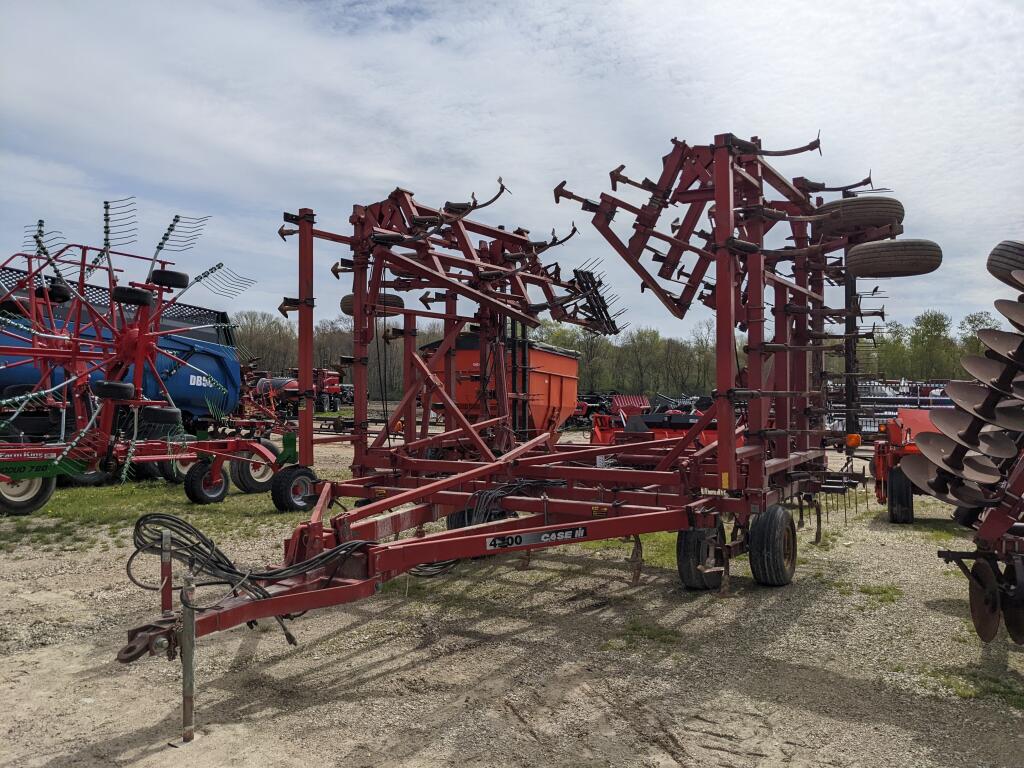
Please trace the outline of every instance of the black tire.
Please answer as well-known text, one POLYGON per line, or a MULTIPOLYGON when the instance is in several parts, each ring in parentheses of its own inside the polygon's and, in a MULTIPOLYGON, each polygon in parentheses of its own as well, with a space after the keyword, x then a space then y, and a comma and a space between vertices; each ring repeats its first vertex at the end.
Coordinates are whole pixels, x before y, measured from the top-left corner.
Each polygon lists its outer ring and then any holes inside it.
POLYGON ((721 567, 725 564, 723 558, 717 556, 711 548, 717 543, 725 543, 725 530, 720 521, 717 530, 703 529, 682 530, 678 532, 676 548, 677 566, 681 582, 686 589, 697 590, 720 589, 722 581, 723 572, 705 573, 700 570, 700 565, 721 567))
POLYGON ((913 498, 913 486, 901 469, 897 466, 890 469, 887 476, 887 505, 889 521, 895 524, 910 524, 914 521, 913 498))
POLYGON ((1024 242, 1020 241, 1007 240, 1001 242, 992 249, 987 261, 987 269, 995 278, 1019 291, 1021 286, 1012 280, 1011 273, 1016 270, 1024 269, 1024 242))
POLYGON ((0 483, 0 515, 21 516, 31 514, 44 506, 50 499, 56 487, 56 477, 32 477, 13 480, 7 483, 0 483))
POLYGON ((314 493, 314 485, 317 481, 316 475, 311 468, 296 464, 284 467, 274 475, 270 487, 272 499, 276 509, 283 512, 306 512, 311 510, 315 504, 314 493))
POLYGON ((133 465, 133 470, 132 474, 135 481, 140 481, 155 480, 160 478, 159 469, 155 462, 135 462, 133 465))
POLYGON ((133 306, 146 307, 152 306, 153 300, 153 294, 147 290, 136 288, 129 286, 115 286, 111 292, 111 300, 116 303, 133 306))
POLYGON ((38 286, 35 290, 35 294, 38 298, 42 299, 48 296, 51 303, 63 304, 70 300, 72 296, 70 288, 65 284, 58 282, 54 282, 47 286, 38 286))
POLYGON ((325 394, 320 394, 317 399, 317 403, 316 407, 318 412, 328 412, 330 409, 330 401, 329 397, 325 394))
MULTIPOLYGON (((384 314, 396 314, 392 312, 388 312, 387 308, 395 308, 400 309, 404 308, 404 301, 401 296, 394 294, 382 294, 378 296, 377 305, 384 308, 384 314)), ((349 316, 353 316, 355 299, 354 294, 348 294, 341 298, 339 305, 342 313, 349 316)))
MULTIPOLYGON (((244 493, 261 493, 270 490, 273 481, 274 473, 273 468, 266 464, 256 469, 248 461, 230 461, 230 467, 231 479, 235 486, 244 493)), ((271 451, 276 458, 280 453, 280 449, 269 440, 261 439, 260 443, 271 451)), ((251 451, 236 455, 243 457, 253 456, 251 451)))
POLYGON ((177 459, 169 459, 169 460, 158 462, 157 467, 159 473, 168 483, 175 484, 179 484, 183 483, 188 471, 194 465, 194 461, 183 462, 177 459))
POLYGON ((140 421, 149 424, 174 425, 180 424, 182 420, 180 409, 171 407, 151 406, 144 406, 140 412, 140 421))
POLYGON ((62 475, 57 476, 57 482, 58 486, 77 487, 95 487, 103 485, 109 482, 112 478, 112 473, 98 469, 87 471, 74 471, 64 469, 62 475))
POLYGON ((92 392, 98 397, 102 399, 123 400, 131 400, 135 398, 135 388, 133 384, 125 382, 113 381, 92 381, 91 386, 92 392))
POLYGON ((782 506, 777 504, 768 507, 765 511, 753 516, 749 530, 749 561, 754 580, 761 585, 770 586, 783 586, 790 583, 795 572, 797 557, 797 547, 796 526, 790 513, 782 506))
POLYGON ((3 388, 2 393, 2 398, 9 398, 16 397, 30 393, 34 389, 33 385, 23 384, 17 384, 15 385, 10 385, 3 388))
POLYGON ((905 213, 902 203, 894 198, 871 196, 843 198, 823 204, 816 212, 820 214, 838 212, 836 216, 816 222, 812 225, 812 237, 816 241, 823 237, 849 235, 863 230, 886 226, 902 224, 905 213))
POLYGON ((222 502, 227 494, 230 482, 227 469, 222 466, 220 483, 214 483, 210 477, 212 466, 209 461, 201 460, 194 463, 189 469, 185 476, 184 485, 185 494, 190 501, 198 505, 203 505, 222 502))
POLYGON ((0 301, 0 313, 13 316, 18 318, 25 317, 25 313, 17 301, 13 299, 8 299, 6 300, 0 301))
POLYGON ((185 289, 190 283, 190 279, 188 274, 182 272, 163 269, 154 269, 149 280, 152 284, 167 288, 176 289, 185 289))
POLYGON ((885 240, 859 244, 850 249, 846 257, 846 264, 849 274, 858 278, 890 278, 922 275, 935 271, 942 263, 942 252, 940 247, 932 241, 920 239, 906 239, 904 240, 885 240))

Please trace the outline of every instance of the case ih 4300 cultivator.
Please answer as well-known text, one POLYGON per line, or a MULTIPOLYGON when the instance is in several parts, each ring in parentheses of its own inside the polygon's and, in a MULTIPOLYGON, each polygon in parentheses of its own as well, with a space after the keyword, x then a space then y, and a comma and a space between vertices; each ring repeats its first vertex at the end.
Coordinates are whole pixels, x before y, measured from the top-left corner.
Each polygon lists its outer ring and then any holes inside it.
POLYGON ((281 237, 298 235, 299 297, 285 302, 299 313, 300 462, 274 476, 275 500, 312 511, 284 543, 282 564, 258 570, 240 569, 209 539, 183 521, 160 514, 143 516, 134 529, 136 552, 161 556, 161 618, 133 629, 118 658, 127 663, 148 653, 181 654, 185 670, 186 736, 190 726, 195 638, 265 617, 284 622, 308 610, 367 598, 399 574, 438 575, 462 559, 662 531, 678 532, 678 570, 687 589, 715 589, 728 578, 730 559, 747 553, 756 582, 773 587, 790 583, 797 563, 796 525, 783 502, 813 502, 814 495, 851 479, 827 470, 823 359, 843 352, 858 331, 833 334, 824 329, 863 314, 855 301, 827 307, 825 289, 861 277, 892 277, 925 273, 938 267, 942 252, 929 241, 893 239, 902 232, 903 207, 896 200, 851 192, 869 182, 838 188, 779 174, 765 158, 818 150, 818 142, 780 153, 725 133, 706 146, 674 141, 656 180, 631 181, 617 168, 611 184, 635 187, 643 200, 635 204, 606 193, 596 201, 574 195, 559 183, 554 197, 576 201, 593 216, 592 223, 671 315, 682 319, 697 300, 715 312, 717 342, 715 403, 686 431, 661 440, 633 432, 612 445, 558 444, 557 424, 540 424, 529 416, 530 404, 543 394, 531 390, 527 334, 543 313, 602 334, 618 330, 602 293, 602 278, 587 269, 563 270, 548 255, 560 241, 535 241, 526 230, 487 226, 469 217, 495 200, 426 207, 400 188, 379 204, 354 206, 347 235, 318 229, 311 209, 286 215, 281 237), (332 271, 351 276, 351 295, 341 300, 355 318, 351 379, 355 387, 352 480, 320 481, 312 471, 312 256, 317 240, 349 247, 332 271), (375 332, 403 347, 403 395, 377 434, 369 432, 368 349, 375 332), (470 332, 479 351, 475 403, 470 411, 456 401, 455 349, 470 332), (416 344, 419 322, 441 322, 442 341, 422 348, 416 344), (198 610, 196 583, 226 587, 228 595, 198 610), (433 405, 442 405, 443 427, 431 427, 433 405), (171 561, 184 563, 189 573, 174 579, 171 561), (824 203, 817 193, 840 190, 842 198, 824 203), (698 445, 696 438, 711 429, 718 440, 698 445), (424 526, 446 520, 446 530, 426 533, 424 526), (181 610, 173 611, 173 591, 181 586, 181 610), (747 335, 743 349, 737 345, 737 330, 747 335), (419 302, 401 298, 415 290, 419 302))

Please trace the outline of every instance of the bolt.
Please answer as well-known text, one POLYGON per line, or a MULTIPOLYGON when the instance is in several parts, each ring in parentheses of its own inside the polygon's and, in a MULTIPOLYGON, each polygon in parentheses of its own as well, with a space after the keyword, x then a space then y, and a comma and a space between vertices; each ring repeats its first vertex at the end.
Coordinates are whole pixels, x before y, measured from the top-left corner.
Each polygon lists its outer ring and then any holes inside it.
POLYGON ((169 643, 168 639, 162 636, 155 639, 152 644, 155 651, 164 651, 168 649, 169 643))

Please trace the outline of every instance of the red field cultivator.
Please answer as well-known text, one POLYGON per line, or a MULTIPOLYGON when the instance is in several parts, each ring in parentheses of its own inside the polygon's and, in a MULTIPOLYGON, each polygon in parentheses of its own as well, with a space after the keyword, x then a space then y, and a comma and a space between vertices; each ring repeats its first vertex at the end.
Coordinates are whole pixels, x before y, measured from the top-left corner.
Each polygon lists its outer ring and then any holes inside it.
MULTIPOLYGON (((531 406, 549 395, 538 392, 528 333, 543 313, 602 334, 618 330, 592 267, 564 271, 548 254, 564 239, 534 240, 528 231, 480 224, 474 214, 499 198, 427 207, 400 188, 380 203, 354 206, 349 234, 318 229, 311 209, 285 215, 282 237, 298 235, 300 297, 285 302, 300 313, 300 463, 274 476, 275 502, 312 513, 284 543, 282 566, 243 573, 211 541, 183 521, 157 514, 142 517, 134 530, 137 552, 163 556, 162 619, 132 629, 118 658, 128 662, 148 653, 181 654, 190 680, 194 638, 261 618, 287 619, 306 610, 367 598, 399 574, 437 575, 468 558, 661 531, 677 532, 678 572, 686 588, 716 589, 728 579, 730 559, 748 553, 755 581, 768 587, 789 584, 796 566, 796 527, 784 501, 809 501, 820 490, 844 479, 828 471, 824 441, 824 356, 841 348, 845 336, 825 332, 825 325, 858 314, 855 306, 827 307, 825 288, 847 279, 915 274, 936 268, 942 255, 932 242, 890 240, 902 232, 903 207, 895 200, 845 192, 842 198, 822 205, 823 184, 783 177, 766 159, 817 149, 817 143, 778 153, 724 133, 709 146, 674 141, 656 180, 632 181, 616 168, 611 184, 636 187, 645 198, 636 204, 605 193, 593 201, 556 187, 556 200, 573 199, 593 215, 593 224, 672 316, 682 318, 696 300, 715 312, 717 342, 715 402, 686 429, 662 439, 624 440, 597 446, 558 443, 557 423, 531 417, 531 406), (322 481, 312 472, 312 263, 317 241, 348 246, 333 271, 351 276, 352 294, 341 299, 355 320, 351 372, 355 388, 352 480, 322 481), (403 395, 375 435, 368 422, 370 343, 377 333, 403 348, 403 395), (198 580, 229 586, 231 594, 196 614, 190 575, 182 593, 183 614, 171 613, 173 559, 186 563, 198 580), (460 379, 457 361, 469 338, 478 363, 470 377, 460 379), (435 345, 416 344, 422 322, 441 323, 444 335, 435 345), (612 225, 623 218, 628 238, 621 239, 612 225), (425 525, 446 521, 446 530, 426 533, 425 525), (434 405, 440 406, 443 425, 431 425, 434 405), (664 219, 670 208, 680 217, 669 225, 664 219), (767 247, 769 234, 785 244, 767 247), (699 443, 713 428, 716 440, 699 443), (416 304, 402 297, 419 292, 416 304)), ((575 404, 575 391, 565 399, 565 419, 575 404)))
POLYGON ((196 360, 224 359, 224 345, 191 337, 224 324, 195 322, 196 309, 179 301, 195 283, 161 253, 186 248, 202 225, 176 218, 151 259, 115 250, 109 239, 110 217, 108 205, 108 239, 102 248, 62 243, 51 252, 40 224, 34 237, 36 252, 15 254, 0 265, 0 358, 5 376, 24 374, 25 383, 7 386, 0 401, 0 509, 9 514, 28 514, 47 502, 60 474, 80 479, 99 474, 126 477, 138 466, 159 464, 164 472, 174 472, 174 466, 192 464, 184 478, 186 491, 197 504, 221 500, 229 483, 221 469, 228 460, 242 490, 266 490, 269 486, 268 468, 278 466, 277 452, 261 442, 235 438, 200 440, 182 430, 183 412, 175 404, 171 389, 182 376, 204 392, 203 417, 229 410, 228 390, 196 360))
MULTIPOLYGON (((905 455, 900 464, 907 478, 922 491, 956 507, 955 520, 976 531, 974 551, 941 550, 938 554, 944 561, 956 563, 969 580, 970 614, 978 636, 987 643, 995 638, 1002 619, 1013 642, 1024 645, 1024 462, 1021 451, 1024 440, 1024 334, 988 329, 977 333, 986 350, 984 355, 969 355, 962 360, 963 367, 976 382, 954 381, 945 388, 956 408, 930 412, 935 433, 918 435, 915 442, 920 455, 905 455)), ((1020 294, 1024 289, 1024 242, 1004 241, 993 250, 988 261, 989 272, 1020 294)), ((1013 299, 998 299, 994 306, 1017 331, 1024 331, 1024 295, 1013 299)))

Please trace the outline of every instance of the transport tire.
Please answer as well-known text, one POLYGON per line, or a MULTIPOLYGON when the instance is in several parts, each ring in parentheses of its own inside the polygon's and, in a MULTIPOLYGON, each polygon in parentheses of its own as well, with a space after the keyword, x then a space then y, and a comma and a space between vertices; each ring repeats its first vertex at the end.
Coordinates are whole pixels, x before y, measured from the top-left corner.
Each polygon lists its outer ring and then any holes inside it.
POLYGON ((914 522, 913 499, 913 486, 901 469, 897 466, 890 469, 887 476, 887 505, 889 521, 895 524, 910 524, 914 522))
MULTIPOLYGON (((386 308, 395 308, 400 309, 404 308, 404 301, 401 296, 393 294, 383 294, 378 296, 377 304, 386 308)), ((342 313, 349 316, 353 316, 355 299, 354 294, 349 294, 341 298, 339 305, 342 313)), ((384 314, 394 314, 393 312, 389 312, 385 309, 384 314)))
POLYGON ((317 480, 315 473, 311 468, 296 464, 284 467, 273 476, 270 487, 271 495, 275 508, 282 512, 306 512, 311 510, 315 504, 314 496, 314 487, 317 480))
POLYGON ((181 424, 182 418, 180 409, 171 407, 151 406, 145 406, 141 409, 140 416, 140 421, 149 424, 174 425, 181 424))
POLYGON ((155 462, 134 462, 132 476, 135 481, 143 481, 159 479, 159 469, 155 462))
POLYGON ((25 384, 17 384, 15 385, 9 385, 3 388, 2 393, 2 398, 9 398, 16 397, 30 393, 34 389, 33 385, 25 384))
POLYGON ((752 518, 749 531, 749 559, 753 578, 757 583, 767 586, 783 586, 790 583, 795 572, 797 557, 797 541, 795 524, 791 515, 782 505, 774 504, 752 518))
POLYGON ((714 553, 714 544, 725 542, 725 529, 720 520, 717 530, 701 529, 692 529, 678 531, 676 547, 677 567, 682 584, 688 590, 709 590, 721 588, 723 572, 703 573, 699 566, 723 567, 725 561, 714 553))
POLYGON ((102 399, 125 400, 130 400, 134 399, 136 394, 134 385, 130 383, 117 381, 106 381, 103 380, 91 382, 91 387, 93 394, 102 399))
POLYGON ((99 469, 88 471, 71 471, 65 470, 62 475, 57 476, 57 482, 58 486, 78 487, 95 487, 103 485, 109 482, 112 478, 112 473, 99 469))
POLYGON ((165 460, 157 463, 157 468, 160 475, 165 481, 171 484, 179 484, 183 482, 187 472, 193 462, 185 463, 175 460, 165 460))
POLYGON ((833 217, 812 223, 812 238, 816 241, 823 237, 848 235, 864 230, 893 224, 897 225, 902 224, 905 213, 904 207, 901 202, 893 198, 870 196, 842 198, 824 204, 815 212, 819 214, 830 213, 838 213, 833 217))
POLYGON ((50 499, 56 487, 56 477, 32 477, 13 480, 9 482, 0 482, 0 515, 21 516, 31 514, 44 506, 50 499))
POLYGON ((986 266, 990 274, 1002 282, 1010 286, 1015 290, 1020 291, 1020 286, 1010 278, 1013 271, 1024 269, 1024 241, 1005 240, 1001 242, 993 248, 989 255, 986 266))
POLYGON ((857 245, 850 249, 846 256, 846 264, 849 274, 858 278, 890 278, 922 275, 935 271, 942 263, 942 252, 940 247, 932 241, 920 239, 874 241, 857 245))
POLYGON ((153 294, 147 290, 136 288, 129 286, 115 286, 111 292, 111 299, 113 302, 131 306, 146 307, 152 306, 153 300, 153 294))
MULTIPOLYGON (((261 493, 270 490, 274 475, 274 468, 268 464, 256 467, 246 461, 230 461, 230 467, 231 479, 235 486, 244 493, 261 493)), ((279 455, 280 449, 269 440, 263 439, 259 442, 271 451, 275 457, 279 455)), ((248 451, 236 455, 243 458, 253 456, 253 452, 248 451)))
POLYGON ((230 482, 227 469, 222 466, 220 482, 214 482, 211 476, 212 465, 209 461, 201 460, 194 463, 185 475, 184 488, 187 498, 194 504, 203 505, 222 502, 227 494, 230 482))
POLYGON ((38 286, 35 290, 35 295, 41 299, 48 297, 51 303, 64 304, 73 297, 70 288, 65 284, 61 282, 54 282, 46 286, 38 286))
POLYGON ((185 289, 190 283, 190 279, 188 274, 177 271, 162 269, 154 269, 150 278, 151 283, 162 287, 174 289, 185 289))
POLYGON ((317 397, 317 401, 316 408, 318 412, 328 412, 330 409, 330 399, 326 394, 322 394, 317 397))

